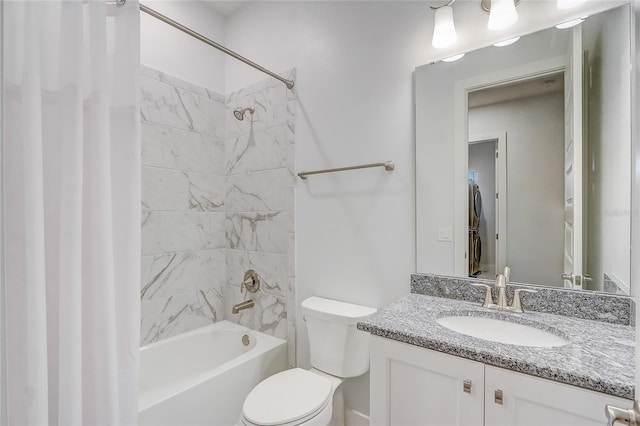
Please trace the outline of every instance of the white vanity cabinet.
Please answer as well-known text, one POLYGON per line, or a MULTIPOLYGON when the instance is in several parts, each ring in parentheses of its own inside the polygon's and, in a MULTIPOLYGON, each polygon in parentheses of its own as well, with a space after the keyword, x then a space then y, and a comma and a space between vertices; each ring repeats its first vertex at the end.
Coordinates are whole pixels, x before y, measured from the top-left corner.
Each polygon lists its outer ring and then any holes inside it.
POLYGON ((485 425, 519 426, 532 425, 552 425, 601 426, 607 423, 604 411, 605 404, 611 404, 623 407, 631 407, 632 401, 561 383, 486 365, 485 370, 485 425), (496 392, 502 392, 502 404, 498 403, 500 399, 496 392))
POLYGON ((375 336, 371 338, 371 425, 410 425, 433 426, 457 425, 516 426, 573 425, 585 426, 606 424, 604 409, 605 404, 613 404, 625 407, 632 405, 631 401, 592 391, 487 365, 474 361, 375 336))
POLYGON ((421 426, 466 425, 482 425, 484 409, 484 364, 376 336, 371 336, 370 349, 370 420, 372 426, 383 425, 404 426, 417 425, 421 426))

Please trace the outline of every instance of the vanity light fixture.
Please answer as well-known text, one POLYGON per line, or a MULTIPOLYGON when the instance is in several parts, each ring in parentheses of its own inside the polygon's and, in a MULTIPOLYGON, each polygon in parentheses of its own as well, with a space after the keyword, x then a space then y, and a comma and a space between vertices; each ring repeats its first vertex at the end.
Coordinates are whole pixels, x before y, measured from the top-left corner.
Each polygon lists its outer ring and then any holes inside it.
POLYGON ((455 0, 452 0, 445 5, 437 7, 430 6, 433 11, 434 9, 434 27, 432 39, 432 46, 435 48, 445 48, 450 46, 457 40, 457 36, 453 19, 453 9, 451 6, 455 0))
POLYGON ((557 8, 560 9, 569 9, 574 7, 584 2, 586 0, 557 0, 557 8))
POLYGON ((489 19, 487 28, 492 31, 499 31, 507 28, 514 24, 518 19, 518 15, 516 9, 516 3, 520 3, 516 0, 491 0, 488 5, 486 1, 482 2, 483 11, 484 10, 489 12, 489 19))
POLYGON ((516 36, 518 37, 515 37, 498 42, 493 44, 493 46, 498 47, 503 47, 511 45, 517 42, 520 38, 520 36, 516 36))
POLYGON ((465 53, 461 53, 461 54, 456 55, 442 59, 443 62, 453 62, 458 60, 465 56, 465 53))
MULTIPOLYGON (((448 3, 437 7, 429 6, 434 12, 434 23, 432 39, 432 46, 437 49, 446 48, 454 44, 457 39, 457 35, 454 22, 452 4, 457 0, 448 0, 448 3)), ((518 19, 518 14, 516 8, 523 0, 481 0, 481 7, 484 12, 489 14, 488 29, 494 31, 504 30, 514 24, 518 19)), ((517 37, 494 44, 500 47, 514 43, 519 39, 517 37)), ((583 1, 581 0, 570 0, 573 1, 583 1)))
POLYGON ((564 22, 555 26, 558 29, 565 29, 573 27, 579 24, 580 24, 586 20, 588 16, 584 16, 586 17, 583 17, 564 22))

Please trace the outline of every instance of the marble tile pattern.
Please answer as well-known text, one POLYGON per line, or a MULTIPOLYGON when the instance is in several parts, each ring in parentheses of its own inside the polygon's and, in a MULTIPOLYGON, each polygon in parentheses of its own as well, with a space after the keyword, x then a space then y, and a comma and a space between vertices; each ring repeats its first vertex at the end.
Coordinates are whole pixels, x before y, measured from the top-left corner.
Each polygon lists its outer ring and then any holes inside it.
POLYGON ((224 318, 224 287, 226 280, 226 239, 225 232, 226 212, 225 201, 227 190, 225 156, 225 97, 142 65, 141 73, 142 199, 141 344, 147 344, 204 326, 224 318))
MULTIPOLYGON (((289 365, 295 367, 295 247, 294 243, 295 153, 295 91, 287 89, 282 83, 274 79, 267 79, 257 84, 232 93, 226 99, 226 113, 225 164, 226 182, 225 211, 226 283, 224 295, 226 319, 287 340, 289 365), (255 294, 239 291, 244 272, 249 269, 255 270, 261 278, 261 289, 255 294), (254 300, 255 307, 236 314, 231 313, 232 306, 250 298, 254 300), (234 118, 233 109, 255 106, 254 115, 247 114, 242 122, 234 118)), ((295 70, 281 74, 286 78, 295 79, 295 70)))
MULTIPOLYGON (((573 290, 516 283, 510 283, 507 287, 507 300, 511 303, 514 289, 523 288, 537 291, 537 293, 525 293, 521 295, 522 304, 524 311, 534 311, 623 325, 630 325, 635 302, 628 296, 589 291, 573 290)), ((452 277, 429 274, 411 274, 411 292, 431 296, 475 302, 481 302, 484 298, 484 289, 470 286, 471 283, 494 284, 492 280, 452 277)), ((494 288, 494 301, 498 293, 494 288)))
MULTIPOLYGON (((296 94, 273 78, 235 92, 226 97, 148 67, 141 66, 142 162, 142 265, 141 288, 142 316, 142 344, 146 344, 224 319, 288 340, 289 365, 295 366, 295 178, 295 116, 296 94), (261 278, 261 289, 255 294, 240 293, 240 284, 247 268, 256 270, 261 278), (254 106, 256 112, 240 122, 233 117, 234 108, 254 106), (255 308, 231 314, 232 306, 251 297, 255 302, 255 308)), ((286 78, 295 79, 295 69, 281 74, 286 78)))
POLYGON ((381 309, 367 319, 358 323, 358 329, 383 337, 527 374, 624 398, 634 399, 634 331, 632 327, 600 321, 592 321, 579 318, 531 311, 520 314, 500 312, 484 308, 478 303, 412 293, 381 309), (552 348, 514 346, 471 337, 446 328, 435 322, 439 318, 453 315, 488 316, 526 324, 559 334, 570 342, 566 345, 552 348))

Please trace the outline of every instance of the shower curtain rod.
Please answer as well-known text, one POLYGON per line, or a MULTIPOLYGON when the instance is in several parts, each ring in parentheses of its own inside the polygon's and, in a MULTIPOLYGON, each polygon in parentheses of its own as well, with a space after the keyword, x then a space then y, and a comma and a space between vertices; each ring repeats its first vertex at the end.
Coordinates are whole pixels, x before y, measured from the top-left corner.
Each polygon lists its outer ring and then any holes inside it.
MULTIPOLYGON (((179 23, 166 16, 161 14, 154 10, 142 4, 139 5, 140 10, 146 13, 203 42, 264 73, 284 83, 288 89, 292 89, 294 86, 294 81, 286 79, 274 73, 246 58, 202 35, 179 23)), ((126 0, 116 0, 116 4, 120 5, 124 4, 126 0)))

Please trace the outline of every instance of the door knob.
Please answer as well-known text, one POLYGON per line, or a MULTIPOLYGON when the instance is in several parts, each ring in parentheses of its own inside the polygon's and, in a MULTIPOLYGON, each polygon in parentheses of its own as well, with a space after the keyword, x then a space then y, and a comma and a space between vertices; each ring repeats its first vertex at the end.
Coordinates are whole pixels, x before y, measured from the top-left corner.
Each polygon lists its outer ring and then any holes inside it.
POLYGON ((634 402, 633 408, 625 409, 608 404, 605 407, 605 413, 607 417, 607 426, 613 426, 616 422, 620 422, 632 426, 640 426, 640 408, 637 401, 634 402))

